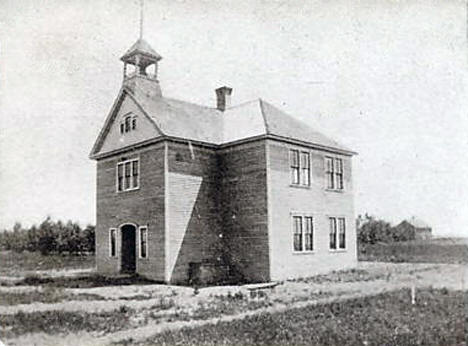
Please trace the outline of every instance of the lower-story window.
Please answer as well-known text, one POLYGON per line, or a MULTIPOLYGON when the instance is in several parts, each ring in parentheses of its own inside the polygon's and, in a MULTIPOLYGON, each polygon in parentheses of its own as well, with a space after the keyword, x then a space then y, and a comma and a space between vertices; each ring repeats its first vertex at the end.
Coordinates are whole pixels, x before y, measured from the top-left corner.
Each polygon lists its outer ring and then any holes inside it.
POLYGON ((109 256, 111 257, 115 257, 116 255, 116 229, 110 229, 109 232, 109 256))
POLYGON ((313 251, 314 247, 313 240, 313 218, 309 216, 299 215, 294 215, 293 218, 293 250, 296 252, 313 251))
POLYGON ((330 228, 329 235, 330 240, 329 247, 332 250, 342 249, 346 249, 346 233, 345 218, 329 217, 330 228))
POLYGON ((147 258, 148 253, 147 244, 148 232, 148 228, 145 226, 143 226, 139 228, 139 242, 140 240, 139 247, 139 254, 140 258, 147 258))

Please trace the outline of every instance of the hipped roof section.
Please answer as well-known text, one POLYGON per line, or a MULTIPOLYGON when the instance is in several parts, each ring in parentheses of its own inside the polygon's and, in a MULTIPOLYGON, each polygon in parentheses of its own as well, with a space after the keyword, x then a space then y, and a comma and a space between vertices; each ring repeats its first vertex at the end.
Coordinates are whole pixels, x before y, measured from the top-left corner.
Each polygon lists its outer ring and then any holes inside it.
MULTIPOLYGON (((175 137, 179 139, 195 141, 215 145, 223 145, 248 139, 253 137, 264 136, 303 143, 320 148, 349 155, 357 154, 344 146, 311 128, 306 124, 285 113, 269 103, 259 99, 229 108, 222 112, 217 109, 165 97, 152 96, 144 90, 133 91, 126 87, 122 88, 119 98, 128 93, 144 112, 154 123, 163 136, 175 137)), ((107 132, 106 128, 112 125, 113 115, 118 111, 119 101, 117 100, 91 152, 91 157, 99 156, 101 145, 107 132)))

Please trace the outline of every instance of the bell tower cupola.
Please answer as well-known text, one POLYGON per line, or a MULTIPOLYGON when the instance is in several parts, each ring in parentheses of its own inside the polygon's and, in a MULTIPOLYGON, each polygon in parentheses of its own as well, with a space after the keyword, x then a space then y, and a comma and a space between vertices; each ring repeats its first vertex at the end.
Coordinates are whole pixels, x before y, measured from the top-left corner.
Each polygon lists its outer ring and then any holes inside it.
POLYGON ((162 58, 146 41, 141 38, 139 38, 125 54, 121 58, 124 64, 123 73, 123 81, 124 85, 130 88, 134 92, 142 92, 151 96, 160 96, 162 95, 160 86, 157 78, 158 70, 158 63, 162 58))

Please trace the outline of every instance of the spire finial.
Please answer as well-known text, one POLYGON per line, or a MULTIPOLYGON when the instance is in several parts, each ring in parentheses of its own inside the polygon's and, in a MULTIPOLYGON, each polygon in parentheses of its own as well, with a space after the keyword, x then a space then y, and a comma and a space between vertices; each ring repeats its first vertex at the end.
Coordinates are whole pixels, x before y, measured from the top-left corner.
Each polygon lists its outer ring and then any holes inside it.
POLYGON ((139 38, 142 39, 143 37, 143 30, 144 12, 144 0, 140 0, 140 33, 139 38))

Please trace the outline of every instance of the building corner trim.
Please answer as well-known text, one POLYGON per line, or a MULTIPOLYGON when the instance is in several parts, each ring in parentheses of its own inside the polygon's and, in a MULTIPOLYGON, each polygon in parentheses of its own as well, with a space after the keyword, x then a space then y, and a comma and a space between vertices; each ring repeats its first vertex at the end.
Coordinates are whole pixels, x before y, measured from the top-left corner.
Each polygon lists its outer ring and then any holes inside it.
POLYGON ((168 238, 169 232, 169 183, 168 178, 169 180, 168 167, 168 142, 164 140, 164 274, 165 282, 168 283, 170 282, 169 263, 169 236, 168 238))
POLYGON ((271 176, 270 159, 269 140, 264 141, 265 146, 266 174, 266 182, 267 216, 267 222, 268 244, 268 256, 269 266, 268 264, 269 271, 268 276, 269 274, 269 278, 270 282, 273 278, 272 272, 273 268, 272 263, 272 231, 273 231, 272 227, 273 223, 272 218, 272 214, 271 191, 271 176))

